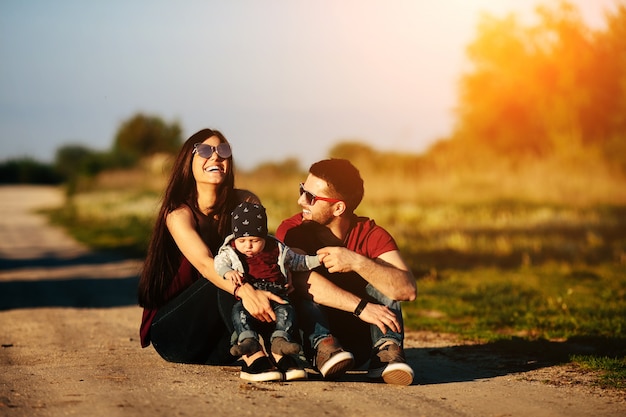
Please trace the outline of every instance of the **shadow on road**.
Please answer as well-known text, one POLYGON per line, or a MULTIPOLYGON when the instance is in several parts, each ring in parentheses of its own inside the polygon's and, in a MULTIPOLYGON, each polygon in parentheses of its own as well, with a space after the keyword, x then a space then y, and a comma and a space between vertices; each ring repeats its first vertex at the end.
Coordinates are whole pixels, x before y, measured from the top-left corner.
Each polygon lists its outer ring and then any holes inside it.
POLYGON ((138 276, 129 276, 122 278, 96 279, 90 278, 80 279, 0 282, 0 310, 24 308, 51 307, 60 307, 93 308, 128 306, 137 304, 136 297, 138 276))
POLYGON ((565 341, 531 340, 516 338, 480 344, 444 347, 440 348, 415 348, 406 350, 407 361, 416 371, 415 384, 439 384, 477 380, 520 373, 570 363, 573 355, 586 355, 598 357, 623 357, 626 353, 626 339, 601 337, 575 337, 565 341))
POLYGON ((47 269, 54 270, 58 268, 69 267, 85 267, 93 271, 83 276, 61 279, 16 280, 0 281, 0 310, 35 308, 42 307, 63 307, 92 308, 115 307, 137 305, 137 297, 138 273, 112 277, 99 273, 99 269, 103 268, 111 263, 123 260, 105 253, 90 253, 73 258, 43 257, 28 259, 0 259, 0 271, 21 270, 28 268, 47 269))
POLYGON ((81 265, 96 265, 124 259, 122 257, 107 253, 100 253, 90 252, 83 255, 67 258, 61 258, 57 256, 42 256, 34 258, 18 259, 14 259, 0 258, 0 271, 15 269, 30 268, 51 268, 81 265))

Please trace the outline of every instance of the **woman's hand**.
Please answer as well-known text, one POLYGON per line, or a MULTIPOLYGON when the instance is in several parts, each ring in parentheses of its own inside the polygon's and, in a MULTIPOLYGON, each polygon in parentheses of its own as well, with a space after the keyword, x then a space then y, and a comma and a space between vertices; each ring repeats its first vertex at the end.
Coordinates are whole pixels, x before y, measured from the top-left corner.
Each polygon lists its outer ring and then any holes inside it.
POLYGON ((244 308, 255 318, 260 321, 269 323, 276 321, 276 315, 270 304, 270 301, 275 301, 281 304, 287 303, 280 297, 270 292, 256 289, 250 284, 246 283, 241 286, 237 294, 242 300, 244 308))

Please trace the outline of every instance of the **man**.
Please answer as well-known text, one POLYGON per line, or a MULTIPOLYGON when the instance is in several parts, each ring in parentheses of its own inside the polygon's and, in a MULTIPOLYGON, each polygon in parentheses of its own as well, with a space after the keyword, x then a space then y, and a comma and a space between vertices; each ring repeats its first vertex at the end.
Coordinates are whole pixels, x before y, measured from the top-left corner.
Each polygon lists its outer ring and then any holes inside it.
POLYGON ((276 236, 290 247, 299 249, 309 254, 318 254, 323 266, 314 271, 294 274, 294 303, 298 311, 298 323, 311 344, 304 350, 325 379, 336 379, 352 367, 362 365, 369 359, 368 377, 375 379, 381 378, 389 384, 411 385, 414 374, 404 357, 403 342, 404 335, 400 302, 415 300, 417 292, 415 279, 400 254, 397 246, 391 235, 372 220, 354 214, 364 195, 363 181, 358 170, 346 159, 329 159, 314 163, 305 182, 301 184, 298 202, 303 211, 283 221, 277 230, 276 236))

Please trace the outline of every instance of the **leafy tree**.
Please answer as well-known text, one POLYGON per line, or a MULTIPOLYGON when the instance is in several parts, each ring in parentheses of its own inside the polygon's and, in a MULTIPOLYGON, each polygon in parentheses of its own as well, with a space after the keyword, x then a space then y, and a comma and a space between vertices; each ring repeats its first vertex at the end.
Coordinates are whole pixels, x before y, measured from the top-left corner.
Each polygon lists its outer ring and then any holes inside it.
POLYGON ((607 31, 598 33, 596 41, 597 47, 597 72, 595 76, 598 87, 594 97, 594 102, 605 103, 590 115, 588 124, 595 117, 603 121, 604 130, 597 132, 597 136, 605 136, 606 142, 603 151, 609 161, 618 166, 626 173, 626 4, 621 4, 615 14, 607 16, 607 31))
POLYGON ((477 37, 468 47, 467 52, 473 69, 462 76, 457 115, 457 123, 451 139, 464 144, 465 149, 483 149, 508 158, 518 155, 543 156, 562 152, 571 147, 605 149, 610 146, 621 148, 620 159, 624 157, 625 146, 619 146, 626 134, 626 5, 620 4, 615 15, 607 15, 607 29, 594 32, 584 25, 578 10, 566 1, 554 8, 540 7, 536 8, 537 24, 524 27, 512 14, 501 19, 487 15, 483 16, 478 27, 477 37))
POLYGON ((85 175, 92 176, 98 173, 103 167, 96 152, 82 145, 66 145, 57 149, 55 160, 55 168, 64 178, 68 179, 76 177, 79 175, 85 175))
POLYGON ((0 183, 5 184, 58 184, 62 182, 62 179, 58 172, 49 164, 42 163, 28 157, 15 159, 6 161, 0 164, 0 183))
POLYGON ((139 113, 122 123, 118 130, 114 140, 113 153, 120 158, 130 158, 131 161, 135 161, 141 157, 152 155, 156 153, 173 153, 177 151, 182 143, 182 130, 178 122, 168 124, 158 117, 154 116, 150 116, 139 113))

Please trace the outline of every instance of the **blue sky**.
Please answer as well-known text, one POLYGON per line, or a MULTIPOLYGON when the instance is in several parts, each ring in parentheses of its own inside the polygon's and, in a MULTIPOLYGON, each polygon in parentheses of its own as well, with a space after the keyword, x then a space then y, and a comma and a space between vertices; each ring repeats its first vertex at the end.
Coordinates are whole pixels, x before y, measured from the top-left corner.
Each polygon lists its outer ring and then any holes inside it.
MULTIPOLYGON (((66 144, 81 144, 96 150, 109 150, 121 122, 140 112, 180 123, 185 137, 204 127, 220 129, 232 143, 237 164, 247 169, 262 163, 296 156, 304 167, 325 156, 334 143, 357 139, 379 149, 418 153, 451 132, 458 80, 467 64, 464 48, 474 37, 480 13, 486 12, 499 17, 512 12, 529 19, 537 2, 527 0, 249 0, 216 1, 114 0, 95 2, 78 0, 0 0, 0 161, 27 155, 46 162, 52 161, 57 148, 66 144)), ((602 26, 604 9, 614 10, 615 0, 575 0, 587 25, 602 26)))

